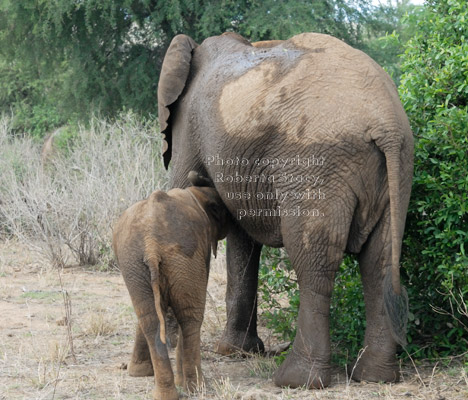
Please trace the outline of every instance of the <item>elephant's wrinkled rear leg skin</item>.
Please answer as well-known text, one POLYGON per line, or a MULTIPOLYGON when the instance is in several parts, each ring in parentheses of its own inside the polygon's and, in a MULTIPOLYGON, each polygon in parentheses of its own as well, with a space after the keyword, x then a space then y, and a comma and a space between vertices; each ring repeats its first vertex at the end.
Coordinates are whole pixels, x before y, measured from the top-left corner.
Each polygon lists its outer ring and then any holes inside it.
POLYGON ((153 376, 154 374, 153 367, 147 342, 145 337, 140 327, 139 323, 137 323, 135 339, 135 342, 132 355, 130 362, 128 366, 128 371, 130 376, 135 377, 153 376))
POLYGON ((190 393, 201 388, 203 384, 204 380, 201 367, 200 338, 201 322, 191 321, 186 323, 181 327, 182 334, 180 337, 183 347, 183 351, 182 366, 184 382, 184 389, 190 393))
POLYGON ((274 376, 274 382, 277 386, 294 388, 299 387, 303 387, 319 389, 329 386, 331 378, 330 361, 329 313, 326 309, 330 303, 330 299, 328 295, 321 295, 310 291, 303 286, 301 290, 300 299, 300 306, 297 331, 292 350, 276 372, 274 376), (316 311, 311 311, 316 307, 316 311))
POLYGON ((166 344, 162 343, 160 336, 160 328, 159 323, 154 306, 154 299, 151 298, 147 305, 142 307, 135 307, 140 325, 147 341, 155 374, 155 388, 153 392, 154 400, 178 400, 179 398, 175 385, 174 378, 166 344), (145 312, 139 312, 139 310, 148 310, 145 312))
POLYGON ((384 287, 384 278, 387 268, 390 274, 391 262, 391 246, 389 216, 388 211, 369 238, 361 252, 359 259, 363 285, 366 310, 366 329, 362 356, 353 365, 348 368, 348 372, 354 380, 360 381, 362 380, 376 382, 397 382, 400 376, 396 358, 396 343, 392 336, 388 320, 385 312, 383 291, 384 287))
POLYGON ((143 334, 149 349, 155 377, 155 388, 153 395, 155 400, 178 400, 179 398, 174 381, 174 377, 166 345, 161 341, 159 332, 160 328, 159 320, 156 312, 154 296, 151 284, 151 278, 148 269, 141 265, 137 265, 136 268, 121 268, 122 274, 131 298, 134 309, 138 319, 140 331, 137 328, 137 341, 141 339, 141 333, 143 334))
POLYGON ((307 238, 301 243, 303 228, 297 236, 290 235, 285 244, 293 266, 297 274, 300 293, 300 304, 296 335, 291 352, 275 374, 274 381, 277 386, 294 387, 323 388, 329 385, 331 380, 331 357, 329 323, 330 303, 335 274, 342 260, 344 251, 346 245, 347 229, 345 216, 342 216, 343 224, 333 224, 333 221, 318 227, 312 238, 307 238))
POLYGON ((257 333, 257 302, 258 266, 262 246, 253 241, 245 233, 234 229, 227 237, 227 290, 226 294, 227 316, 227 323, 222 337, 217 347, 217 352, 226 355, 231 354, 237 351, 258 352, 264 352, 264 345, 257 333))

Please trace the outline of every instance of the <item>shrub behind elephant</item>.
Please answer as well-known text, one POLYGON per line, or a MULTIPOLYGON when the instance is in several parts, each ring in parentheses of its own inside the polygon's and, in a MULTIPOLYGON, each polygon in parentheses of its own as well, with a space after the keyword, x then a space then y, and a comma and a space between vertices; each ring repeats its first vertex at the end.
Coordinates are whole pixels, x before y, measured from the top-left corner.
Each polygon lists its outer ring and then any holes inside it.
MULTIPOLYGON (((200 354, 200 332, 204 311, 211 249, 216 256, 217 241, 225 237, 228 220, 227 212, 215 189, 210 187, 191 187, 187 189, 173 189, 167 192, 155 191, 146 199, 135 204, 124 212, 114 228, 113 243, 114 251, 138 318, 138 324, 132 360, 129 365, 129 374, 138 376, 150 375, 155 371, 156 390, 155 399, 178 399, 175 383, 190 391, 200 384, 202 378, 200 354), (179 324, 179 337, 176 357, 177 369, 175 382, 166 345, 166 328, 165 315, 169 306, 172 310, 179 324), (150 359, 140 356, 148 353, 149 346, 150 359)), ((206 185, 207 181, 191 172, 188 179, 195 185, 206 185)))

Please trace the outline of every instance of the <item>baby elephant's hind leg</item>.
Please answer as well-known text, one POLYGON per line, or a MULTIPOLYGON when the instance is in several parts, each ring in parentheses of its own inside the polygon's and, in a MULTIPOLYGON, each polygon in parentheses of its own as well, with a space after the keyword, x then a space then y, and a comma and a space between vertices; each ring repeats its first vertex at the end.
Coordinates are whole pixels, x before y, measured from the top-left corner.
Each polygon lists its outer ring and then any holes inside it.
POLYGON ((136 330, 135 341, 132 356, 130 362, 128 366, 128 371, 130 376, 135 377, 154 376, 154 372, 149 349, 146 339, 142 331, 139 323, 137 323, 136 330))
POLYGON ((160 325, 155 305, 155 301, 150 276, 148 269, 145 265, 138 265, 133 268, 120 269, 123 271, 123 276, 132 300, 133 305, 138 319, 139 327, 137 330, 137 343, 141 343, 141 335, 145 337, 150 354, 150 357, 155 375, 155 381, 156 387, 154 393, 154 399, 169 400, 175 400, 179 398, 174 382, 174 378, 168 354, 167 347, 161 340, 160 335, 160 325), (126 271, 131 271, 131 273, 126 273, 126 271))
POLYGON ((203 377, 201 367, 200 340, 200 334, 204 313, 207 284, 207 270, 203 262, 192 264, 192 272, 188 267, 184 270, 190 270, 190 276, 197 276, 198 282, 196 285, 191 279, 182 280, 172 293, 171 304, 177 320, 180 326, 177 350, 177 364, 178 372, 177 383, 183 382, 184 389, 190 392, 200 389, 203 385, 203 377))
POLYGON ((181 328, 182 335, 179 339, 178 349, 181 348, 182 358, 182 362, 178 361, 178 367, 182 366, 184 383, 184 388, 189 392, 199 389, 203 384, 203 376, 201 368, 200 337, 201 323, 197 321, 185 322, 181 328))
POLYGON ((160 327, 155 308, 152 296, 142 307, 135 307, 141 329, 147 341, 149 348, 154 371, 155 371, 155 381, 156 387, 154 393, 154 400, 177 400, 179 397, 174 382, 174 378, 166 345, 160 340, 160 327))
POLYGON ((183 362, 184 356, 183 341, 183 337, 181 328, 179 326, 178 331, 178 340, 176 350, 176 373, 175 382, 177 386, 182 387, 184 386, 185 378, 184 380, 183 362))

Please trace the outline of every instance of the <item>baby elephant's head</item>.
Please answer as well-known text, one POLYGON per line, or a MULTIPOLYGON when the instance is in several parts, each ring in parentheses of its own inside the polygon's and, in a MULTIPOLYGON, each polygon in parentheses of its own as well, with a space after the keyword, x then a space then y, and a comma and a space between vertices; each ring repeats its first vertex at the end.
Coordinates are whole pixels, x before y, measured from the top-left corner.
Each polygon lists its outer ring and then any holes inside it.
POLYGON ((193 186, 188 188, 195 197, 210 219, 213 233, 213 251, 216 256, 216 243, 217 241, 225 238, 232 222, 230 214, 218 193, 214 187, 213 182, 208 178, 202 176, 194 171, 191 171, 188 176, 188 180, 193 186))

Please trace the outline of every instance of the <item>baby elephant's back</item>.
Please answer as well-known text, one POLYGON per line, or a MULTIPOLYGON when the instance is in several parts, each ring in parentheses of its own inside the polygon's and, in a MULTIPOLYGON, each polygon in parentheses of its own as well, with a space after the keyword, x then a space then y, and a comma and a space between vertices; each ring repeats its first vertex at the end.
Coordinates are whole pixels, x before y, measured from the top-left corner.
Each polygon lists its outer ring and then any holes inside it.
POLYGON ((201 207, 187 189, 173 189, 166 193, 159 191, 153 193, 149 199, 154 205, 151 209, 161 211, 155 218, 156 221, 152 235, 157 241, 161 245, 166 249, 172 248, 177 249, 177 253, 181 254, 189 258, 193 257, 197 250, 205 252, 209 244, 208 239, 210 226, 208 218, 201 207))
POLYGON ((114 227, 113 243, 115 253, 118 259, 124 254, 126 258, 130 252, 132 257, 144 257, 144 243, 150 240, 157 245, 162 253, 177 253, 191 259, 197 251, 205 252, 209 245, 208 241, 209 221, 201 208, 195 202, 192 195, 186 189, 173 189, 168 192, 158 190, 154 192, 146 199, 136 203, 125 211, 114 227))

